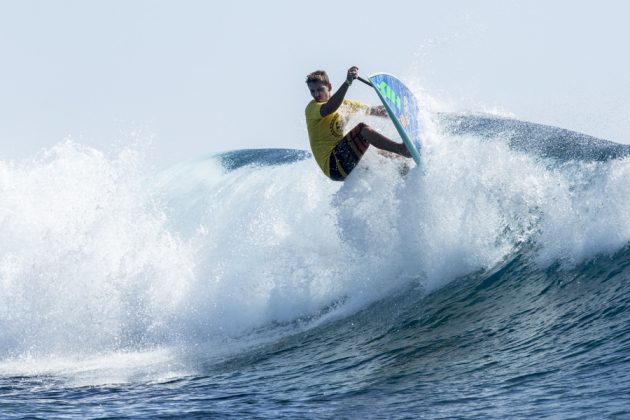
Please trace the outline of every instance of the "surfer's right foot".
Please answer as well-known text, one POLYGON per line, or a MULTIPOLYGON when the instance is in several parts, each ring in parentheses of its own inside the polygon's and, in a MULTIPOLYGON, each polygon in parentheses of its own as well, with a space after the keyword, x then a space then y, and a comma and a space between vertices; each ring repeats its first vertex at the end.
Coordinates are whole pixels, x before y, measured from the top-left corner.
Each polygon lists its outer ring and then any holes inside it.
POLYGON ((412 156, 411 154, 404 143, 401 143, 399 148, 397 151, 398 154, 407 158, 412 158, 412 156))

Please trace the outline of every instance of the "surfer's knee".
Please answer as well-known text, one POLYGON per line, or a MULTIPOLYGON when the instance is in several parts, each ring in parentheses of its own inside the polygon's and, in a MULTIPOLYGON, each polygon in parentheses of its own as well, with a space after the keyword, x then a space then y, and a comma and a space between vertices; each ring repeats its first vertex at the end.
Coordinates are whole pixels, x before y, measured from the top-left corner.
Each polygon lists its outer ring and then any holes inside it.
POLYGON ((374 133, 374 129, 370 127, 370 126, 366 124, 361 122, 362 123, 357 124, 357 128, 359 128, 359 130, 358 130, 362 137, 364 137, 368 142, 369 144, 369 139, 372 134, 374 133))

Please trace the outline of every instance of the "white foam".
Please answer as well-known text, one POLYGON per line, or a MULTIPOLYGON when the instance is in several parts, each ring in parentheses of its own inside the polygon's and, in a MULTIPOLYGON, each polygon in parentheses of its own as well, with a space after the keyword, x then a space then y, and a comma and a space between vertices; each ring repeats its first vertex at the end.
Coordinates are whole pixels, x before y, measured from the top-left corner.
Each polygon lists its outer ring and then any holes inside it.
POLYGON ((127 149, 111 160, 96 150, 82 147, 71 142, 64 142, 30 163, 4 163, 0 165, 0 286, 0 341, 3 355, 28 351, 32 354, 69 353, 85 354, 106 349, 117 349, 141 344, 155 334, 163 334, 159 327, 177 311, 188 280, 192 277, 193 258, 189 248, 165 227, 165 217, 153 204, 146 192, 136 156, 127 149))
POLYGON ((466 136, 446 137, 430 123, 425 124, 428 140, 422 169, 413 169, 403 179, 398 162, 370 152, 344 184, 326 179, 311 159, 287 165, 264 167, 243 167, 228 173, 213 158, 183 163, 155 177, 149 176, 136 153, 127 149, 112 157, 68 141, 28 163, 0 163, 0 356, 5 362, 0 371, 10 371, 11 363, 26 354, 35 361, 29 366, 46 366, 40 360, 85 360, 97 355, 104 366, 109 353, 115 366, 117 355, 155 351, 178 352, 206 343, 219 350, 255 330, 279 323, 285 325, 332 310, 327 316, 341 317, 413 281, 431 291, 464 274, 492 267, 529 239, 539 247, 538 262, 544 266, 558 260, 572 265, 603 252, 614 252, 630 240, 629 160, 594 163, 570 162, 561 166, 510 150, 502 139, 486 140, 466 136))
POLYGON ((51 354, 34 357, 28 353, 0 361, 0 376, 47 376, 54 377, 57 381, 62 380, 65 386, 75 387, 120 384, 132 382, 148 382, 159 383, 187 376, 193 373, 182 364, 179 356, 166 349, 155 349, 142 351, 118 351, 70 357, 66 355, 51 354))

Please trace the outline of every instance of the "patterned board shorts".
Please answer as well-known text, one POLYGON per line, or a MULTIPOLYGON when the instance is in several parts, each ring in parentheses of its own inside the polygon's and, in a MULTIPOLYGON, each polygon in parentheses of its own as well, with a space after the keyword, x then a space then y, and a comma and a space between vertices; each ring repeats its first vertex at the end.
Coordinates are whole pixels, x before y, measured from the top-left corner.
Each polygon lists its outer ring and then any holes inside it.
POLYGON ((361 133, 362 129, 367 125, 363 123, 360 123, 348 133, 343 138, 334 148, 329 160, 330 178, 336 181, 343 181, 357 165, 370 145, 365 139, 361 133))

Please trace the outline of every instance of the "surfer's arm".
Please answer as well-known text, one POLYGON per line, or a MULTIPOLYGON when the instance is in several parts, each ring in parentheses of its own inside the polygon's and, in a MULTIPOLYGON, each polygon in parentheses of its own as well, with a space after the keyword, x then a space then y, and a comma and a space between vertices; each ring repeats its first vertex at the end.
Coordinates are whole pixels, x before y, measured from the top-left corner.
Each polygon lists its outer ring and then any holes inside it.
POLYGON ((342 104, 349 87, 348 83, 344 82, 339 88, 325 104, 321 106, 320 111, 322 118, 335 112, 342 104))
POLYGON ((335 112, 342 104, 349 87, 353 80, 358 77, 358 69, 356 66, 352 66, 348 71, 346 80, 325 104, 321 106, 320 111, 322 118, 335 112))

